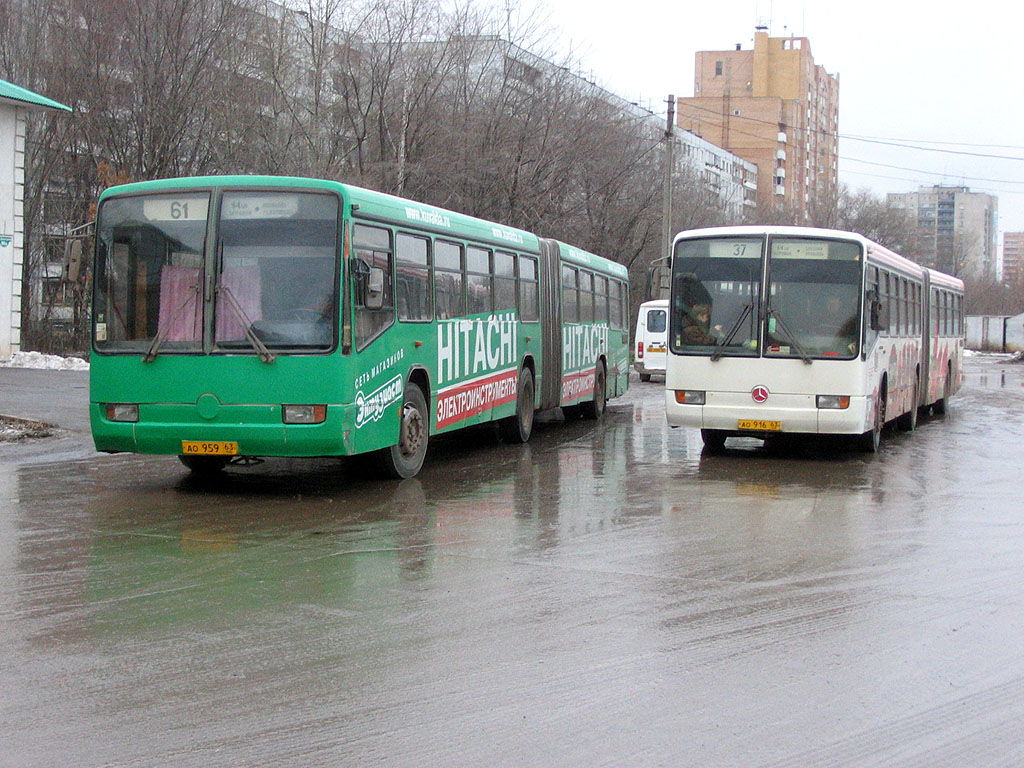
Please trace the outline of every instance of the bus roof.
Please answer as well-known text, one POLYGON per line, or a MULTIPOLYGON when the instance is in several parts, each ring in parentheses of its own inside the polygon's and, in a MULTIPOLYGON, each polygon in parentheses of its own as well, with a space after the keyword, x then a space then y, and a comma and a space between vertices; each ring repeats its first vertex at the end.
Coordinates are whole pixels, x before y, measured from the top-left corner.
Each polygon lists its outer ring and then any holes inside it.
POLYGON ((352 206, 358 217, 416 226, 436 233, 473 238, 532 252, 539 252, 539 244, 537 236, 529 232, 434 206, 336 181, 297 177, 271 176, 225 175, 166 179, 132 183, 109 188, 100 197, 101 202, 108 196, 210 188, 254 189, 273 188, 319 189, 339 193, 347 204, 352 206))
POLYGON ((855 232, 823 228, 788 226, 728 226, 706 228, 683 231, 676 235, 675 240, 715 237, 759 237, 764 236, 813 237, 851 240, 862 244, 870 259, 881 261, 910 275, 921 276, 927 271, 933 283, 940 283, 948 287, 963 290, 964 283, 957 278, 923 266, 855 232))
POLYGON ((624 279, 628 279, 628 270, 626 266, 559 241, 555 241, 559 248, 562 258, 578 265, 596 269, 608 274, 624 279))

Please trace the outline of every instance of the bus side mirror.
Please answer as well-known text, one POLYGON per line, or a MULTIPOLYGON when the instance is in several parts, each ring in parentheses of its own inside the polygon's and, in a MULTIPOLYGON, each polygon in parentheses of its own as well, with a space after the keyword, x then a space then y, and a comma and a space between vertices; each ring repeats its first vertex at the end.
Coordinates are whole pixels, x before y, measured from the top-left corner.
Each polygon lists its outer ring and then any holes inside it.
POLYGON ((384 292, 384 280, 385 274, 384 270, 378 267, 370 267, 368 276, 365 303, 366 309, 381 309, 383 306, 384 292))
POLYGON ((648 269, 647 292, 646 300, 662 299, 666 299, 670 296, 671 273, 671 268, 666 264, 658 264, 648 269))
POLYGON ((62 280, 67 283, 77 283, 81 275, 81 271, 83 254, 83 245, 81 239, 72 239, 65 242, 65 250, 62 280))

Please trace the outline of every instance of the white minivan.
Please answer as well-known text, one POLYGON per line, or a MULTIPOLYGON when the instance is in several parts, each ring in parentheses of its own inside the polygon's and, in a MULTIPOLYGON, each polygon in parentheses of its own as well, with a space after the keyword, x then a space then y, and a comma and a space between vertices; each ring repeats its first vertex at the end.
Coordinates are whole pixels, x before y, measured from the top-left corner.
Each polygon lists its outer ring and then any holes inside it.
POLYGON ((641 381, 650 381, 652 374, 665 375, 666 364, 667 326, 668 299, 655 299, 640 304, 635 335, 635 355, 634 368, 638 371, 641 381))

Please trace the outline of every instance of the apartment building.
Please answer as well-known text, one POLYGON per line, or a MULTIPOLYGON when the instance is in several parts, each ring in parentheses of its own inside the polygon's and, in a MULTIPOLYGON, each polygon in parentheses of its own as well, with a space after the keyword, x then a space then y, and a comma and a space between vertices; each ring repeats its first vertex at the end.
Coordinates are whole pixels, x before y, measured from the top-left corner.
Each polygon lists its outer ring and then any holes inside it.
POLYGON ((917 247, 913 257, 942 271, 960 276, 994 277, 996 273, 998 228, 998 198, 988 194, 972 192, 967 187, 937 185, 929 187, 920 187, 916 192, 887 194, 887 202, 890 208, 904 211, 917 226, 917 247))
POLYGON ((762 212, 780 211, 799 223, 812 220, 816 205, 827 204, 838 191, 838 110, 839 78, 815 63, 808 37, 770 37, 766 29, 757 28, 753 50, 744 50, 740 44, 733 50, 696 52, 694 96, 678 98, 677 111, 679 126, 757 165, 757 203, 762 212))
POLYGON ((1024 276, 1024 232, 1008 232, 1003 234, 1003 245, 1001 278, 1003 283, 1007 285, 1017 284, 1024 276))

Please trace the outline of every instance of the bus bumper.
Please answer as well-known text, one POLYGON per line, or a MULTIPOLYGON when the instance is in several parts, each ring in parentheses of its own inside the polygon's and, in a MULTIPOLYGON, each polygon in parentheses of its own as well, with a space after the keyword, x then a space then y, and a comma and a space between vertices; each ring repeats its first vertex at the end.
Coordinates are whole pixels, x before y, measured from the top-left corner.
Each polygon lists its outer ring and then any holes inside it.
POLYGON ((669 425, 718 430, 731 434, 764 437, 776 433, 847 435, 860 435, 870 427, 871 399, 867 397, 851 397, 849 407, 842 409, 817 408, 815 395, 772 395, 770 404, 757 405, 751 402, 750 393, 708 393, 706 405, 684 405, 676 402, 674 390, 666 390, 666 415, 669 425), (752 425, 771 428, 748 428, 752 425))
POLYGON ((195 405, 141 404, 139 408, 139 421, 130 423, 107 420, 102 403, 90 403, 90 416, 95 448, 102 452, 127 452, 162 455, 179 455, 183 453, 183 441, 238 443, 238 455, 302 457, 351 455, 357 452, 354 443, 356 405, 328 405, 326 420, 319 424, 283 424, 280 405, 223 405, 214 417, 207 419, 198 417, 195 405))

